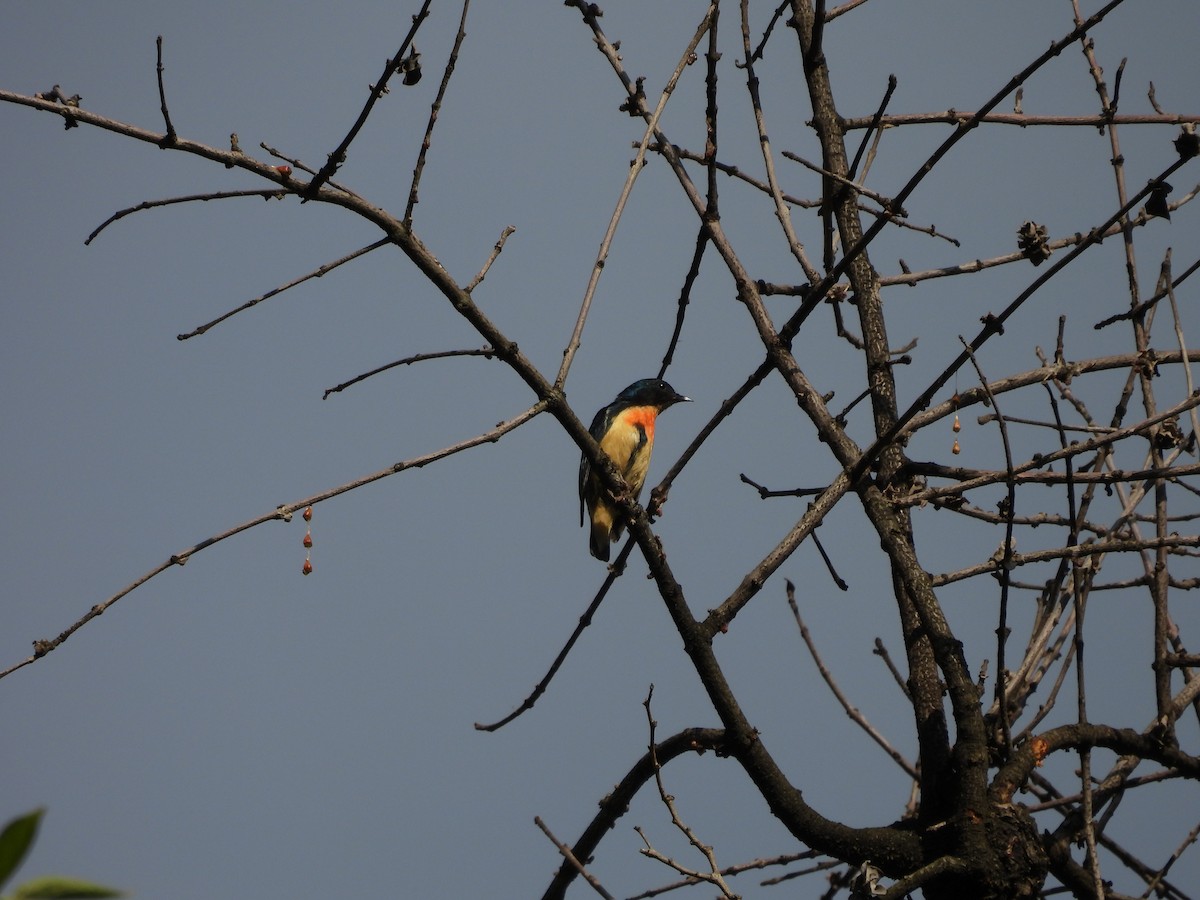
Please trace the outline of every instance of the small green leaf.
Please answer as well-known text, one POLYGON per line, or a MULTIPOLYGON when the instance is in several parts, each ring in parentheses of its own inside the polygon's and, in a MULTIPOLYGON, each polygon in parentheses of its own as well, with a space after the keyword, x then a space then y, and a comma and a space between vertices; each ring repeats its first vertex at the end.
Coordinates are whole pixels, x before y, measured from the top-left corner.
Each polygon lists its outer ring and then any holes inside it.
POLYGON ((44 809, 39 808, 8 823, 0 834, 0 887, 6 882, 23 861, 34 841, 44 809))
POLYGON ((101 885, 80 879, 58 876, 43 876, 29 881, 17 887, 11 895, 10 900, 89 900, 89 898, 113 898, 123 896, 123 892, 101 885))

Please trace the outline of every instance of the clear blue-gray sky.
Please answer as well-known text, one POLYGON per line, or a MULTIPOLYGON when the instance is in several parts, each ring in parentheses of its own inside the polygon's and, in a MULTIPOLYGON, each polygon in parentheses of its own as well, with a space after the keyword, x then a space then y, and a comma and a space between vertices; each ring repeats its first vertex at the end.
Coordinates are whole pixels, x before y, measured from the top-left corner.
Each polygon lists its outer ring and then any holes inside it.
MULTIPOLYGON (((576 448, 544 417, 500 441, 321 504, 312 520, 314 574, 302 578, 304 523, 268 524, 204 552, 131 594, 49 656, 0 682, 2 820, 43 804, 49 813, 22 878, 53 872, 85 876, 151 899, 537 896, 559 863, 533 816, 571 842, 648 741, 642 702, 652 682, 660 734, 716 722, 652 586, 634 562, 537 708, 495 735, 471 727, 506 715, 532 688, 604 578, 577 526, 576 448)), ((389 372, 323 401, 323 390, 402 356, 483 343, 398 253, 384 250, 268 301, 188 342, 174 336, 379 237, 345 212, 291 201, 231 200, 138 212, 83 246, 87 234, 115 210, 171 195, 262 186, 249 176, 22 108, 0 104, 0 267, 5 323, 0 329, 1 669, 172 554, 282 504, 469 437, 526 408, 531 394, 500 362, 476 358, 430 362, 389 372)), ((476 295, 481 307, 552 377, 642 126, 618 111, 623 91, 575 12, 558 3, 475 3, 422 183, 415 230, 463 284, 479 269, 505 225, 518 228, 476 295)), ((0 30, 0 89, 80 93, 87 109, 160 130, 154 37, 163 35, 168 103, 181 136, 262 156, 260 141, 318 167, 348 128, 419 4, 137 3, 10 6, 0 30)), ((889 588, 860 515, 842 509, 820 532, 850 590, 837 592, 810 544, 791 558, 719 648, 748 712, 816 809, 857 826, 892 821, 907 802, 906 779, 841 713, 804 651, 784 602, 782 576, 797 582, 812 631, 851 700, 910 757, 912 718, 871 649, 878 634, 902 657, 889 588)), ((979 129, 906 204, 913 219, 961 240, 961 248, 909 232, 880 243, 873 261, 881 271, 939 266, 1011 251, 1020 222, 1033 218, 1058 236, 1092 228, 1116 208, 1108 137, 1080 130, 979 129)), ((825 36, 841 113, 873 113, 891 72, 900 79, 892 112, 974 109, 1072 24, 1068 1, 872 3, 832 23, 825 36)), ((658 529, 695 610, 715 606, 803 512, 803 500, 760 501, 737 473, 777 488, 824 485, 836 471, 780 384, 767 382, 681 475, 658 529)), ((653 159, 633 191, 567 389, 582 416, 660 365, 697 226, 668 168, 653 159)), ((669 381, 696 400, 661 421, 652 483, 762 356, 727 276, 706 263, 669 381)), ((1148 83, 1169 112, 1195 113, 1200 75, 1192 0, 1130 1, 1094 34, 1109 79, 1126 56, 1121 111, 1149 112, 1148 83)), ((1124 351, 1129 336, 1090 328, 1128 303, 1123 258, 1115 240, 1055 283, 980 360, 993 376, 1035 366, 1034 346, 1052 349, 1058 313, 1068 315, 1068 357, 1124 351)), ((418 39, 425 79, 383 99, 337 179, 399 214, 460 9, 438 2, 418 39)), ((982 314, 1003 308, 1034 275, 1008 271, 888 292, 894 342, 922 338, 901 383, 909 398, 953 357, 982 314)), ((727 864, 797 849, 733 765, 707 757, 682 760, 667 771, 682 812, 727 864)), ((1140 729, 1151 718, 1149 606, 1142 595, 1096 599, 1091 648, 1107 659, 1091 698, 1097 717, 1140 729)), ((605 3, 604 27, 654 98, 701 18, 703 3, 605 3)), ((637 823, 661 849, 688 858, 660 803, 647 791, 601 847, 594 871, 617 896, 674 880, 638 852, 637 823)), ((769 129, 778 149, 818 159, 790 34, 777 36, 761 68, 769 129)), ((725 221, 759 278, 799 281, 764 198, 725 181, 725 221)), ((756 175, 762 170, 742 87, 736 5, 723 11, 722 157, 756 175)), ((1118 837, 1157 866, 1194 825, 1195 793, 1159 789, 1118 837)), ((1045 67, 1024 90, 1027 113, 1092 114, 1096 95, 1077 47, 1045 67)), ((989 581, 944 594, 974 669, 993 657, 996 591, 989 581)), ((855 357, 823 323, 796 346, 813 381, 849 400, 859 388, 855 357)), ((887 134, 868 184, 893 194, 947 132, 935 126, 887 134)), ((1182 268, 1196 257, 1200 228, 1190 207, 1146 230, 1139 277, 1148 296, 1167 245, 1182 268)), ((1120 136, 1133 191, 1172 161, 1174 129, 1126 128, 1120 136)), ((703 66, 688 68, 663 122, 673 142, 703 149, 703 66)), ((952 520, 929 512, 920 526, 942 570, 988 555, 952 520)), ((969 416, 962 436, 967 464, 996 465, 999 444, 969 416)), ((778 158, 787 191, 810 198, 820 190, 811 173, 778 158)), ((917 458, 946 457, 948 427, 911 448, 917 458)), ((1200 882, 1194 850, 1172 873, 1184 887, 1200 882)), ((753 33, 760 35, 775 4, 755 4, 753 33)), ((804 240, 819 245, 812 217, 796 211, 804 240)), ((1196 181, 1194 166, 1176 179, 1177 197, 1196 181)), ((1197 335, 1193 285, 1182 300, 1197 335)), ((775 892, 743 877, 747 897, 775 892)))

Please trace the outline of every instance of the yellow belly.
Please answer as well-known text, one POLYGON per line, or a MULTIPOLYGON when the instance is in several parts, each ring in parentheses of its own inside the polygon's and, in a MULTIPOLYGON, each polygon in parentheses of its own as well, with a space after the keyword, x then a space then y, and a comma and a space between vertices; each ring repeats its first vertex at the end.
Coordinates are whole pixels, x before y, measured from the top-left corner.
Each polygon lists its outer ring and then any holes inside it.
POLYGON ((639 417, 622 414, 609 430, 600 443, 600 447, 613 462, 636 497, 643 486, 648 470, 653 444, 653 418, 647 423, 639 417))

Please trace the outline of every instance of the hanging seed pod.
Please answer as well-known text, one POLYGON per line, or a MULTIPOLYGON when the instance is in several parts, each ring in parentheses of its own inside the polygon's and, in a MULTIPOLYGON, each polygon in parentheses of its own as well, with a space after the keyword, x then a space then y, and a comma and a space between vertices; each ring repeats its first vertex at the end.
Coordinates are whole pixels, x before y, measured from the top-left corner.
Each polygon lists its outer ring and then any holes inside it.
POLYGON ((1032 262, 1034 266, 1038 266, 1049 258, 1052 252, 1048 245, 1048 229, 1043 225, 1039 225, 1031 221, 1027 221, 1020 226, 1017 232, 1018 240, 1018 247, 1024 256, 1032 262))
POLYGON ((1195 123, 1184 123, 1181 132, 1174 140, 1174 146, 1181 159, 1190 159, 1200 154, 1200 136, 1196 133, 1195 123))
POLYGON ((423 74, 420 63, 420 54, 414 46, 409 55, 402 60, 400 68, 403 73, 403 84, 407 86, 412 86, 417 84, 421 79, 423 74))
POLYGON ((1169 221, 1171 216, 1167 199, 1172 189, 1170 184, 1160 181, 1153 186, 1145 205, 1145 210, 1148 216, 1161 217, 1169 221))

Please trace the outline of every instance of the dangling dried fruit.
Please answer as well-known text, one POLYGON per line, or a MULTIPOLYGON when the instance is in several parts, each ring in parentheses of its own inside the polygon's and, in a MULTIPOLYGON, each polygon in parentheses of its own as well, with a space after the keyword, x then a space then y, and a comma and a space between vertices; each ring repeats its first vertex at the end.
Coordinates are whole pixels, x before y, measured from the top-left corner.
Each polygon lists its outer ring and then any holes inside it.
POLYGON ((1175 139, 1173 143, 1181 159, 1190 159, 1200 154, 1200 136, 1196 133, 1195 123, 1183 123, 1181 132, 1175 139))
POLYGON ((306 559, 303 565, 302 570, 302 574, 306 576, 310 574, 314 570, 310 559, 306 559))
POLYGON ((422 72, 420 62, 420 55, 417 51, 414 45, 409 55, 401 61, 400 69, 403 73, 403 85, 410 86, 417 84, 422 78, 422 72))
POLYGON ((310 548, 313 546, 313 542, 311 534, 311 531, 308 531, 304 537, 302 543, 305 548, 310 548))
POLYGON ((1047 227, 1027 220, 1017 231, 1018 239, 1018 246, 1023 255, 1036 266, 1047 260, 1052 252, 1049 246, 1047 227))
POLYGON ((1170 211, 1167 199, 1172 189, 1170 184, 1160 181, 1153 186, 1145 205, 1145 211, 1149 216, 1160 217, 1170 220, 1170 211))
POLYGON ((313 513, 312 506, 307 506, 303 513, 303 517, 306 522, 311 521, 313 513))
POLYGON ((959 442, 956 438, 953 444, 952 449, 952 453, 956 455, 960 454, 961 450, 959 442))
POLYGON ((953 427, 952 425, 953 432, 957 433, 961 431, 961 424, 957 413, 954 418, 953 427))

